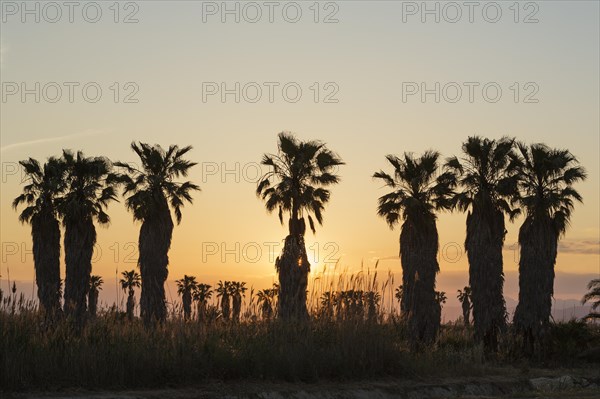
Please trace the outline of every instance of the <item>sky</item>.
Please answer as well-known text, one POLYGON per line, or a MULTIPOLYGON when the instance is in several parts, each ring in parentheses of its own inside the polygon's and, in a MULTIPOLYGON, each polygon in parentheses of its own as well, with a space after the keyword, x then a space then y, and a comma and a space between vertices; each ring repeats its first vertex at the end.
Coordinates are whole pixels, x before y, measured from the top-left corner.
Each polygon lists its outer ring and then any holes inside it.
MULTIPOLYGON (((589 173, 587 181, 577 185, 585 203, 576 207, 571 226, 561 241, 556 268, 555 298, 581 298, 587 281, 600 275, 600 244, 599 5, 598 1, 475 2, 471 9, 462 2, 349 1, 327 2, 244 2, 158 1, 74 3, 15 2, 2 0, 0 28, 2 97, 0 104, 0 137, 2 172, 0 207, 2 252, 0 286, 6 289, 7 279, 31 282, 34 274, 30 228, 20 224, 10 202, 21 191, 23 176, 17 161, 31 157, 43 160, 68 148, 132 163, 137 161, 129 146, 132 141, 194 146, 188 157, 198 163, 188 178, 203 188, 183 211, 183 222, 175 228, 170 254, 169 281, 193 274, 201 281, 240 280, 261 289, 276 281, 274 258, 280 253, 287 230, 254 194, 262 154, 276 152, 277 133, 290 130, 303 140, 320 139, 346 161, 324 215, 324 225, 305 237, 314 273, 335 266, 352 271, 374 268, 393 273, 400 282, 399 228, 392 230, 376 214, 376 200, 387 191, 370 177, 376 170, 388 169, 384 155, 437 149, 445 157, 460 154, 460 145, 470 134, 496 138, 508 135, 528 143, 539 142, 572 151, 589 173)), ((93 261, 93 272, 114 283, 115 273, 136 268, 138 227, 121 202, 109 205, 110 226, 97 228, 98 242, 93 261)), ((440 266, 438 285, 454 301, 456 290, 468 284, 468 265, 464 250, 465 214, 439 214, 440 266)), ((518 297, 518 220, 507 226, 504 266, 507 274, 505 296, 518 297)), ((110 302, 108 289, 100 298, 110 302)))

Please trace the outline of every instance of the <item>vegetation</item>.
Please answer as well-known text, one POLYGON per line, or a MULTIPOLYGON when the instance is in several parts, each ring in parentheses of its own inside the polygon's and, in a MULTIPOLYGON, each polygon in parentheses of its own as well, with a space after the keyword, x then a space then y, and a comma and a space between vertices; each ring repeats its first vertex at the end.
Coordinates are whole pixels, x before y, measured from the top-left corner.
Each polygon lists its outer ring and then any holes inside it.
POLYGON ((462 191, 456 194, 454 199, 456 207, 463 212, 467 211, 465 248, 469 263, 469 280, 473 309, 473 318, 476 339, 482 340, 487 351, 495 352, 498 348, 498 335, 506 329, 506 320, 507 316, 503 290, 504 278, 502 253, 506 231, 504 217, 506 213, 512 220, 519 212, 510 207, 509 200, 516 187, 515 180, 507 171, 513 150, 514 139, 505 138, 492 140, 475 136, 470 138, 462 145, 463 155, 462 160, 455 156, 447 160, 446 168, 457 176, 462 191))
POLYGON ((289 234, 286 238, 282 254, 275 262, 279 277, 279 289, 278 316, 285 319, 294 318, 307 319, 306 298, 307 277, 310 270, 304 240, 306 217, 314 234, 315 230, 315 220, 322 225, 324 205, 330 200, 330 191, 325 188, 339 182, 339 176, 335 174, 335 168, 343 164, 342 160, 322 143, 317 141, 300 141, 291 134, 283 132, 279 134, 278 154, 264 154, 262 164, 270 169, 259 181, 256 192, 266 203, 266 207, 269 212, 277 210, 280 222, 284 224, 284 214, 289 214, 289 234))
POLYGON ((62 160, 66 175, 66 187, 64 195, 57 199, 57 208, 61 216, 65 230, 64 242, 66 271, 64 297, 64 309, 66 314, 73 317, 78 324, 82 323, 85 315, 92 268, 91 260, 97 236, 94 221, 105 226, 111 220, 105 210, 109 202, 117 199, 114 189, 110 182, 111 165, 107 158, 99 157, 85 157, 81 151, 74 153, 64 149, 62 160))
POLYGON ((582 305, 588 302, 592 302, 591 311, 586 317, 586 319, 600 319, 600 312, 598 312, 598 308, 600 308, 600 279, 594 279, 589 282, 587 287, 588 291, 584 296, 582 300, 582 305))
POLYGON ((36 159, 30 158, 20 162, 25 174, 27 184, 23 188, 23 193, 13 200, 13 206, 16 210, 22 203, 27 205, 19 215, 20 222, 31 224, 31 233, 33 244, 33 253, 38 291, 38 297, 41 309, 51 320, 60 312, 60 293, 61 289, 60 268, 60 241, 61 235, 56 204, 56 198, 65 190, 64 177, 64 169, 59 159, 51 158, 42 166, 36 159))
POLYGON ((183 279, 177 280, 176 282, 178 289, 178 293, 182 298, 182 302, 184 314, 184 320, 190 320, 192 309, 192 297, 193 293, 197 290, 198 284, 196 280, 196 277, 192 276, 184 275, 183 279))
POLYGON ((196 163, 185 160, 184 156, 191 150, 191 146, 181 148, 172 144, 166 151, 159 145, 152 146, 145 143, 132 143, 131 147, 141 160, 141 170, 124 162, 116 162, 114 165, 125 169, 126 173, 119 175, 116 180, 124 186, 123 193, 126 197, 126 206, 133 214, 134 220, 142 222, 138 241, 139 258, 138 263, 143 281, 140 304, 142 317, 147 325, 154 321, 165 321, 166 311, 164 285, 168 275, 168 257, 174 225, 171 215, 171 209, 175 215, 177 223, 181 223, 182 215, 181 209, 185 201, 192 203, 191 192, 199 190, 198 186, 188 181, 181 183, 174 180, 180 177, 186 177, 189 171, 196 163))
POLYGON ((441 312, 436 298, 435 289, 436 274, 440 271, 437 259, 438 245, 438 237, 435 211, 451 209, 451 201, 455 179, 451 173, 446 172, 436 178, 435 174, 438 168, 439 152, 427 151, 420 158, 406 152, 402 158, 390 154, 386 158, 394 169, 392 175, 382 171, 375 173, 373 177, 384 181, 385 185, 394 191, 379 198, 378 214, 385 219, 391 228, 403 220, 400 237, 400 252, 403 274, 402 306, 413 345, 421 343, 430 344, 435 340, 439 329, 441 312))
MULTIPOLYGON (((463 158, 449 158, 438 176, 440 154, 430 150, 421 155, 386 156, 393 173, 379 172, 372 175, 392 191, 379 198, 377 212, 393 228, 402 221, 400 237, 402 283, 397 287, 391 274, 381 285, 376 270, 354 274, 322 272, 309 281, 309 267, 304 240, 307 220, 313 234, 331 195, 328 188, 340 181, 335 169, 344 162, 320 141, 301 141, 288 133, 280 133, 277 154, 265 154, 261 163, 270 169, 259 181, 256 191, 270 213, 276 209, 281 223, 288 217, 288 233, 282 253, 275 262, 280 283, 256 292, 241 281, 219 281, 214 290, 186 274, 177 283, 182 307, 166 307, 164 284, 168 276, 169 252, 174 225, 171 213, 179 224, 184 205, 200 187, 189 181, 179 182, 196 163, 183 159, 192 148, 132 143, 131 147, 141 160, 141 169, 118 161, 126 173, 114 174, 110 160, 64 150, 61 158, 50 158, 43 166, 33 158, 21 162, 28 178, 22 193, 12 202, 15 210, 24 205, 18 220, 31 224, 38 304, 16 296, 16 284, 6 296, 0 289, 0 386, 10 389, 34 388, 155 386, 168 382, 190 382, 205 378, 257 378, 311 381, 324 378, 349 378, 389 375, 477 374, 503 363, 574 364, 580 351, 600 346, 598 325, 581 321, 555 325, 550 317, 558 239, 566 232, 575 202, 583 200, 572 185, 587 178, 584 170, 569 151, 552 149, 542 144, 525 145, 508 138, 492 140, 471 136, 463 145, 463 158), (121 185, 127 208, 141 224, 138 246, 140 275, 134 270, 122 272, 121 287, 128 294, 125 314, 115 307, 97 309, 102 277, 92 276, 91 257, 96 238, 95 223, 108 224, 107 205, 118 198, 114 190, 121 185), (438 239, 437 213, 456 209, 467 212, 465 248, 469 257, 469 286, 457 291, 463 313, 463 323, 441 324, 442 306, 447 302, 446 292, 436 291, 438 239), (504 301, 502 248, 505 234, 505 215, 512 221, 521 209, 525 219, 520 229, 519 300, 512 326, 507 321, 504 301), (60 309, 60 221, 63 225, 66 272, 63 317, 60 309), (140 321, 136 316, 135 288, 141 288, 140 321), (474 328, 469 328, 472 309, 474 328), (393 300, 399 301, 399 314, 393 300)), ((593 303, 589 320, 598 318, 600 280, 592 280, 582 301, 593 303)))
MULTIPOLYGON (((575 322, 550 325, 549 346, 541 358, 527 359, 514 345, 510 335, 501 335, 502 345, 495 360, 486 360, 482 345, 473 340, 472 332, 461 324, 443 324, 435 344, 424 348, 418 354, 410 350, 410 331, 394 311, 377 306, 377 318, 368 318, 368 301, 362 301, 363 311, 356 307, 361 301, 339 301, 334 314, 326 312, 318 299, 326 296, 315 280, 310 284, 309 319, 305 321, 287 321, 270 318, 261 314, 261 307, 248 302, 239 322, 227 321, 217 316, 208 318, 202 322, 184 321, 177 308, 170 308, 165 321, 148 329, 138 317, 131 320, 114 308, 99 309, 97 317, 91 319, 78 331, 66 320, 58 321, 51 329, 43 326, 41 313, 37 311, 34 304, 9 293, 0 304, 0 391, 29 390, 54 390, 68 388, 107 389, 152 388, 196 384, 211 380, 253 379, 313 382, 332 379, 351 380, 391 376, 410 378, 457 377, 475 377, 507 373, 512 364, 521 364, 522 368, 547 367, 594 367, 577 358, 581 351, 600 346, 600 331, 597 325, 575 322)), ((351 276, 339 275, 323 286, 335 293, 342 292, 374 292, 382 297, 393 293, 392 280, 372 290, 373 275, 363 279, 359 274, 351 276)), ((347 299, 359 296, 347 294, 347 299)), ((320 282, 327 277, 320 275, 320 282)))
POLYGON ((525 214, 525 219, 519 231, 520 258, 519 263, 519 302, 515 311, 513 323, 515 327, 522 335, 526 353, 532 353, 543 344, 542 339, 547 334, 550 322, 554 277, 554 267, 556 260, 559 237, 565 233, 569 224, 575 201, 583 201, 578 192, 573 188, 573 184, 586 178, 586 173, 569 151, 552 149, 542 144, 534 144, 528 146, 519 142, 518 153, 512 156, 511 168, 518 180, 518 188, 515 192, 513 202, 519 205, 525 214))
POLYGON ((461 304, 463 317, 463 321, 466 327, 470 325, 470 313, 472 308, 471 301, 471 290, 469 286, 465 286, 463 290, 458 290, 457 298, 461 304))
POLYGON ((135 293, 134 289, 141 287, 141 276, 134 270, 129 271, 123 271, 122 274, 123 277, 120 280, 120 284, 123 291, 128 293, 126 305, 126 314, 129 320, 132 320, 134 316, 135 304, 135 293))
POLYGON ((197 302, 197 316, 199 321, 202 322, 206 319, 208 307, 207 306, 208 302, 211 298, 213 293, 210 285, 201 283, 197 284, 192 294, 193 300, 197 302))
POLYGON ((101 276, 93 275, 90 278, 89 286, 88 299, 88 309, 91 316, 95 317, 97 313, 98 302, 99 292, 102 288, 101 287, 104 282, 101 276))

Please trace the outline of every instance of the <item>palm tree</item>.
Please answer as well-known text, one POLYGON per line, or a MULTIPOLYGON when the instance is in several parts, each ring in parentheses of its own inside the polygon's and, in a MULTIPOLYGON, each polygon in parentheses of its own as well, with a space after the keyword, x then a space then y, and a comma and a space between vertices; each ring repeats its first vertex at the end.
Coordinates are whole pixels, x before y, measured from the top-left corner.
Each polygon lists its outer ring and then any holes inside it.
POLYGON ((462 159, 455 157, 449 158, 446 164, 446 169, 457 175, 462 191, 455 195, 456 207, 462 212, 467 212, 465 247, 469 262, 469 283, 472 288, 473 318, 476 338, 483 341, 486 351, 497 352, 498 335, 505 330, 507 313, 503 292, 504 277, 502 252, 506 233, 504 214, 509 215, 511 222, 519 211, 512 210, 508 202, 516 187, 515 180, 507 171, 514 145, 514 139, 504 138, 493 140, 476 136, 467 139, 462 146, 463 155, 462 159))
POLYGON ((584 319, 600 319, 600 313, 596 311, 600 306, 600 279, 593 279, 588 283, 587 288, 589 292, 585 294, 581 302, 584 304, 588 302, 592 302, 591 311, 584 319))
POLYGON ((256 192, 266 203, 266 209, 270 212, 277 210, 280 222, 284 224, 284 214, 289 214, 288 224, 289 234, 286 238, 282 254, 276 261, 280 288, 278 304, 278 317, 306 319, 308 315, 306 303, 308 276, 310 269, 304 241, 305 227, 305 216, 311 229, 315 234, 315 223, 313 217, 322 225, 324 205, 330 200, 330 192, 326 187, 339 182, 339 178, 335 173, 335 168, 343 164, 342 160, 322 143, 315 141, 301 141, 289 133, 283 132, 278 135, 278 154, 264 154, 262 164, 269 167, 269 171, 262 176, 258 183, 256 192))
POLYGON ((368 291, 364 293, 367 310, 367 320, 371 321, 375 321, 377 317, 377 311, 381 297, 380 293, 373 291, 368 291))
POLYGON ((225 321, 227 321, 230 319, 231 307, 230 299, 231 289, 231 281, 219 281, 216 289, 217 295, 220 299, 222 316, 225 321))
POLYGON ((22 194, 15 198, 12 205, 15 210, 23 203, 27 205, 19 215, 20 223, 31 223, 31 233, 33 244, 33 253, 39 302, 42 310, 50 319, 60 311, 60 239, 61 235, 56 207, 56 199, 64 189, 64 168, 59 159, 51 158, 42 167, 37 160, 30 158, 19 162, 25 171, 27 184, 23 188, 22 194))
POLYGON ((402 158, 392 155, 386 157, 394 169, 393 176, 381 171, 374 174, 374 178, 383 180, 393 191, 379 198, 378 211, 379 216, 384 217, 391 229, 403 219, 400 237, 400 252, 403 275, 402 309, 406 312, 407 325, 413 349, 418 343, 432 343, 439 329, 440 319, 436 315, 437 305, 435 295, 435 282, 439 267, 437 259, 438 244, 438 236, 435 211, 450 209, 452 204, 451 198, 455 184, 454 176, 447 172, 435 177, 438 166, 439 152, 428 151, 418 158, 406 152, 402 158))
POLYGON ((397 301, 399 302, 400 306, 400 314, 403 318, 405 315, 405 310, 403 306, 403 301, 402 301, 404 290, 403 286, 401 285, 397 287, 394 294, 397 301))
POLYGON ((114 189, 110 181, 111 165, 109 160, 103 157, 85 157, 81 150, 75 154, 68 150, 63 150, 63 160, 66 170, 66 190, 64 195, 57 200, 57 206, 65 227, 65 235, 64 239, 66 268, 65 289, 64 295, 65 299, 64 307, 66 313, 73 316, 77 322, 81 323, 86 311, 86 298, 88 293, 92 266, 91 262, 94 246, 96 242, 96 232, 94 221, 102 225, 108 224, 110 219, 105 210, 111 200, 117 200, 114 189))
POLYGON ((232 304, 232 315, 234 321, 238 322, 240 318, 243 298, 247 289, 245 286, 246 282, 232 282, 231 287, 230 285, 231 290, 232 304))
POLYGON ((212 297, 211 285, 199 283, 196 287, 192 294, 193 300, 197 302, 197 316, 199 321, 204 321, 206 317, 208 300, 212 297))
POLYGON ((458 293, 457 298, 461 303, 463 316, 463 321, 466 327, 470 325, 470 312, 472 307, 471 302, 471 290, 469 286, 465 286, 463 290, 457 290, 458 293))
POLYGON ((446 303, 447 299, 446 293, 443 291, 435 291, 435 295, 436 303, 435 313, 437 318, 441 323, 442 315, 442 308, 445 303, 446 303))
POLYGON ((553 294, 554 269, 557 253, 558 240, 566 231, 569 224, 575 201, 582 202, 582 197, 573 187, 574 183, 585 180, 586 174, 576 159, 569 151, 552 149, 543 144, 533 144, 529 146, 518 143, 518 154, 512 157, 512 167, 518 180, 518 190, 514 200, 525 214, 525 219, 519 231, 520 258, 519 265, 519 302, 515 311, 513 322, 516 330, 523 335, 525 352, 532 355, 536 345, 545 334, 549 325, 551 312, 551 302, 553 294))
POLYGON ((88 309, 91 316, 96 316, 97 312, 97 308, 99 292, 102 289, 101 286, 104 282, 101 276, 93 275, 90 278, 89 286, 88 301, 88 309))
POLYGON ((327 291, 322 294, 320 299, 321 311, 321 315, 328 321, 332 321, 333 319, 335 309, 336 305, 336 293, 331 291, 327 291))
POLYGON ((195 276, 184 275, 183 279, 177 280, 176 281, 178 288, 178 294, 182 296, 182 300, 184 313, 184 320, 188 321, 191 316, 192 293, 197 289, 198 284, 195 276))
POLYGON ((126 306, 126 313, 129 320, 133 320, 134 316, 135 302, 135 293, 134 289, 141 287, 141 275, 134 270, 129 271, 123 271, 122 274, 123 277, 120 280, 121 287, 123 291, 128 293, 128 296, 126 306))
POLYGON ((185 201, 192 203, 191 191, 201 190, 198 186, 188 181, 181 183, 174 180, 178 178, 187 176, 189 171, 196 163, 188 161, 183 158, 192 148, 191 146, 181 148, 172 144, 166 151, 160 146, 133 142, 131 147, 141 160, 141 169, 122 162, 114 164, 125 169, 126 173, 119 176, 119 182, 124 185, 123 195, 127 196, 125 205, 133 214, 134 220, 143 222, 140 229, 138 246, 139 252, 138 264, 140 268, 142 280, 142 289, 140 303, 141 315, 147 325, 154 321, 163 322, 166 317, 166 309, 164 285, 168 275, 169 253, 174 225, 171 215, 172 210, 179 225, 182 218, 181 210, 185 201))
POLYGON ((278 291, 274 288, 268 289, 261 290, 257 293, 258 301, 262 315, 263 319, 268 320, 272 319, 273 313, 273 305, 278 291))

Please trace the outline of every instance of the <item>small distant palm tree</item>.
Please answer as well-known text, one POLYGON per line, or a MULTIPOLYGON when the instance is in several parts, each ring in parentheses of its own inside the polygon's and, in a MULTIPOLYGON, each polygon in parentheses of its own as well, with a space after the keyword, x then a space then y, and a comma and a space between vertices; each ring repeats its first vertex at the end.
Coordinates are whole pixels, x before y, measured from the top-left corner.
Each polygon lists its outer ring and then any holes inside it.
POLYGON ((65 229, 65 235, 64 239, 66 272, 64 296, 65 300, 64 307, 67 314, 73 316, 79 325, 83 320, 86 310, 86 301, 90 285, 91 263, 93 251, 97 236, 94 221, 102 225, 107 225, 110 220, 109 216, 105 211, 109 202, 117 200, 114 188, 111 182, 111 162, 105 157, 85 157, 81 151, 74 153, 68 150, 63 150, 63 160, 66 170, 66 190, 64 195, 57 199, 57 208, 62 218, 65 229))
POLYGON ((217 295, 220 299, 221 309, 221 315, 225 321, 229 321, 231 314, 231 303, 230 299, 231 291, 231 281, 219 281, 216 290, 217 295))
POLYGON ((463 290, 457 290, 458 293, 457 298, 461 302, 463 317, 463 321, 466 326, 470 326, 470 312, 472 307, 471 302, 471 290, 469 286, 465 286, 463 290))
POLYGON ((377 311, 381 298, 380 293, 373 291, 368 291, 364 293, 367 310, 367 320, 371 321, 375 321, 377 318, 377 311))
POLYGON ((139 253, 138 263, 143 283, 140 302, 141 316, 147 325, 155 321, 164 322, 167 313, 166 308, 164 284, 168 275, 169 253, 174 225, 171 215, 172 210, 179 225, 183 216, 181 210, 185 201, 192 203, 191 193, 201 189, 189 181, 177 183, 176 179, 187 176, 189 171, 196 163, 184 159, 185 155, 191 150, 191 146, 181 148, 172 144, 166 151, 160 146, 133 142, 131 147, 141 160, 142 168, 138 169, 126 163, 118 162, 114 165, 123 168, 127 171, 118 177, 118 182, 124 185, 123 195, 127 196, 125 205, 133 214, 134 220, 142 222, 138 241, 139 253))
POLYGON ((123 271, 122 274, 123 277, 120 280, 121 287, 123 291, 128 293, 128 296, 126 306, 126 313, 129 320, 133 320, 134 316, 135 302, 135 293, 134 289, 141 287, 141 275, 134 270, 129 271, 123 271))
POLYGON ((436 221, 436 211, 449 210, 452 206, 453 189, 456 184, 455 176, 447 172, 437 176, 439 152, 428 151, 418 158, 406 152, 402 158, 392 155, 385 157, 394 169, 391 175, 382 171, 375 173, 373 177, 384 181, 385 185, 394 190, 378 199, 378 214, 386 220, 391 229, 403 220, 400 237, 400 254, 403 273, 402 309, 405 313, 411 342, 414 349, 419 343, 430 343, 434 341, 439 330, 440 319, 437 315, 438 306, 435 296, 436 275, 439 271, 437 256, 439 242, 436 221))
POLYGON ((447 299, 446 292, 442 291, 437 291, 435 292, 436 302, 441 305, 442 305, 446 303, 447 299))
POLYGON ((321 313, 324 318, 329 321, 333 320, 335 312, 336 304, 336 293, 329 291, 325 291, 321 296, 320 301, 321 309, 321 313))
POLYGON ((184 313, 184 320, 188 321, 191 317, 191 312, 192 296, 193 292, 197 289, 198 285, 197 281, 195 276, 184 275, 183 279, 177 280, 176 281, 178 288, 178 294, 182 296, 182 301, 184 313))
POLYGON ((277 291, 274 287, 273 289, 267 289, 261 290, 257 293, 258 301, 263 319, 268 320, 272 318, 274 310, 273 309, 274 302, 277 295, 277 291))
POLYGON ((436 303, 437 305, 435 310, 437 317, 440 321, 441 323, 443 305, 446 303, 447 299, 446 293, 443 291, 436 291, 435 294, 436 303))
POLYGON ((38 297, 41 308, 48 318, 53 318, 60 310, 60 241, 61 235, 56 207, 56 198, 65 190, 64 177, 65 171, 61 161, 52 157, 43 166, 34 158, 19 162, 25 171, 27 184, 23 188, 22 194, 15 198, 12 205, 15 211, 20 204, 27 204, 19 216, 20 223, 30 223, 33 243, 33 253, 38 297))
POLYGON ((553 149, 543 144, 533 144, 529 146, 519 143, 517 147, 519 153, 512 157, 511 166, 518 180, 518 189, 513 200, 524 212, 525 219, 519 231, 520 258, 519 265, 519 301, 515 311, 513 323, 517 331, 523 335, 525 353, 531 355, 549 328, 553 293, 554 273, 559 238, 566 232, 576 201, 582 202, 582 196, 572 187, 575 183, 585 180, 587 174, 570 151, 553 149))
POLYGON ((89 312, 92 317, 96 316, 97 312, 97 308, 98 302, 99 292, 102 288, 101 287, 104 282, 101 276, 93 275, 90 278, 88 298, 88 307, 89 312))
POLYGON ((582 300, 582 304, 589 302, 591 302, 591 312, 584 319, 600 319, 600 312, 597 311, 600 306, 600 279, 592 279, 588 284, 587 288, 589 292, 585 294, 582 300))
POLYGON ((504 278, 502 253, 506 232, 504 216, 508 215, 511 221, 517 216, 519 210, 513 210, 509 204, 510 197, 516 188, 516 180, 507 172, 515 140, 508 138, 493 140, 476 136, 470 137, 462 144, 463 158, 452 157, 447 160, 446 169, 457 175, 458 181, 463 190, 454 197, 456 207, 463 212, 467 212, 465 247, 469 262, 469 279, 472 290, 473 318, 476 338, 483 341, 485 349, 496 353, 498 344, 498 335, 506 329, 506 308, 503 293, 504 278))
POLYGON ((330 193, 327 187, 339 182, 339 177, 335 173, 335 168, 343 164, 342 160, 322 143, 315 141, 301 141, 289 133, 283 132, 278 135, 278 154, 265 154, 261 163, 269 168, 269 172, 262 176, 258 183, 256 194, 266 202, 266 209, 270 212, 277 210, 280 222, 284 224, 284 214, 289 214, 288 226, 289 234, 286 238, 282 255, 276 259, 276 267, 279 277, 278 317, 304 319, 308 317, 306 301, 307 295, 308 274, 310 270, 304 240, 306 227, 305 216, 311 229, 315 233, 315 221, 322 225, 324 205, 330 200, 330 193))
POLYGON ((198 320, 202 322, 206 320, 208 300, 212 297, 211 285, 199 283, 196 287, 192 294, 193 300, 197 302, 197 314, 198 320))
POLYGON ((403 318, 405 315, 405 309, 404 309, 402 300, 403 296, 403 292, 404 290, 402 285, 401 285, 397 287, 395 291, 395 297, 398 302, 399 302, 400 306, 400 313, 403 318))
POLYGON ((245 287, 246 282, 232 282, 230 286, 231 290, 232 306, 232 316, 234 321, 239 322, 241 313, 242 302, 248 287, 245 287))

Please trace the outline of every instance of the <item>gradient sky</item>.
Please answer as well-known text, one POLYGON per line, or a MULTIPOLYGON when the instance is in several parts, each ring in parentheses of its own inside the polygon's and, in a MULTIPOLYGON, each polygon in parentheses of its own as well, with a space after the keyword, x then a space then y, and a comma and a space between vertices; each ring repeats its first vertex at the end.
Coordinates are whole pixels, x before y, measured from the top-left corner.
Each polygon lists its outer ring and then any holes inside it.
MULTIPOLYGON (((201 186, 193 206, 186 206, 182 224, 175 229, 171 251, 169 281, 190 273, 211 284, 220 279, 244 280, 262 289, 276 279, 272 254, 278 255, 286 230, 274 215, 269 215, 254 194, 257 165, 263 153, 276 151, 276 134, 283 130, 295 132, 301 139, 322 139, 348 163, 339 170, 343 182, 332 189, 332 199, 326 210, 324 226, 306 237, 315 272, 335 260, 349 271, 371 266, 380 258, 379 269, 393 272, 399 278, 401 269, 398 254, 399 229, 391 230, 376 214, 376 199, 386 191, 370 177, 374 171, 387 167, 384 155, 437 149, 446 157, 459 153, 461 143, 470 134, 497 138, 506 135, 571 150, 588 170, 588 181, 577 186, 586 202, 576 208, 571 227, 562 242, 557 263, 556 298, 581 298, 587 280, 600 274, 599 131, 599 3, 595 1, 540 1, 536 8, 520 9, 518 24, 510 2, 498 2, 503 13, 498 23, 486 22, 478 6, 470 23, 466 7, 457 24, 429 16, 424 24, 420 15, 403 15, 407 2, 377 1, 342 1, 329 5, 320 2, 319 24, 314 22, 313 2, 298 2, 303 14, 298 23, 286 22, 279 5, 270 24, 265 6, 257 24, 227 16, 202 14, 204 9, 218 3, 146 1, 137 2, 137 23, 122 24, 123 17, 136 8, 121 9, 117 24, 109 3, 100 2, 103 13, 99 23, 88 23, 77 8, 70 24, 66 8, 57 24, 27 16, 25 24, 2 0, 1 49, 1 77, 4 97, 10 84, 79 82, 70 104, 65 86, 59 102, 35 101, 30 94, 22 103, 19 94, 2 98, 1 111, 2 193, 0 203, 2 253, 1 274, 4 289, 8 272, 13 280, 33 279, 30 227, 20 225, 10 204, 21 188, 21 172, 14 169, 16 162, 29 156, 42 160, 67 148, 129 162, 138 161, 128 147, 131 141, 195 146, 189 157, 198 163, 189 178, 201 186), (431 94, 423 104, 416 95, 403 102, 402 82, 426 82, 431 89, 436 82, 478 82, 473 103, 468 101, 466 88, 460 101, 435 103, 431 94), (272 104, 263 85, 263 97, 256 103, 212 96, 203 102, 203 82, 225 82, 230 89, 238 82, 278 82, 272 104), (482 99, 481 86, 494 81, 503 89, 501 100, 493 104, 482 99), (102 88, 102 97, 96 104, 84 101, 80 86, 94 81, 102 88), (280 87, 294 81, 304 90, 297 103, 285 102, 280 87), (523 103, 526 82, 536 83, 538 103, 523 103), (328 81, 338 86, 337 103, 323 103, 328 81), (137 85, 136 103, 123 103, 127 81, 137 85), (118 81, 121 100, 115 104, 110 86, 118 81), (310 86, 319 82, 321 100, 316 104, 310 86), (516 104, 510 87, 519 82, 521 99, 516 104), (338 23, 322 23, 324 16, 334 11, 338 23), (525 16, 535 11, 536 23, 522 23, 525 16)), ((98 228, 98 248, 92 271, 113 282, 115 272, 135 267, 135 244, 139 229, 120 202, 110 204, 111 225, 98 228)), ((465 214, 442 214, 438 223, 441 249, 439 287, 449 292, 449 297, 468 282, 466 257, 463 252, 465 214)), ((504 269, 511 274, 504 294, 517 298, 515 238, 522 220, 508 225, 504 269)), ((448 8, 446 19, 456 15, 448 8)), ((51 9, 45 19, 55 16, 51 9)), ((255 15, 248 9, 247 19, 255 15)))

